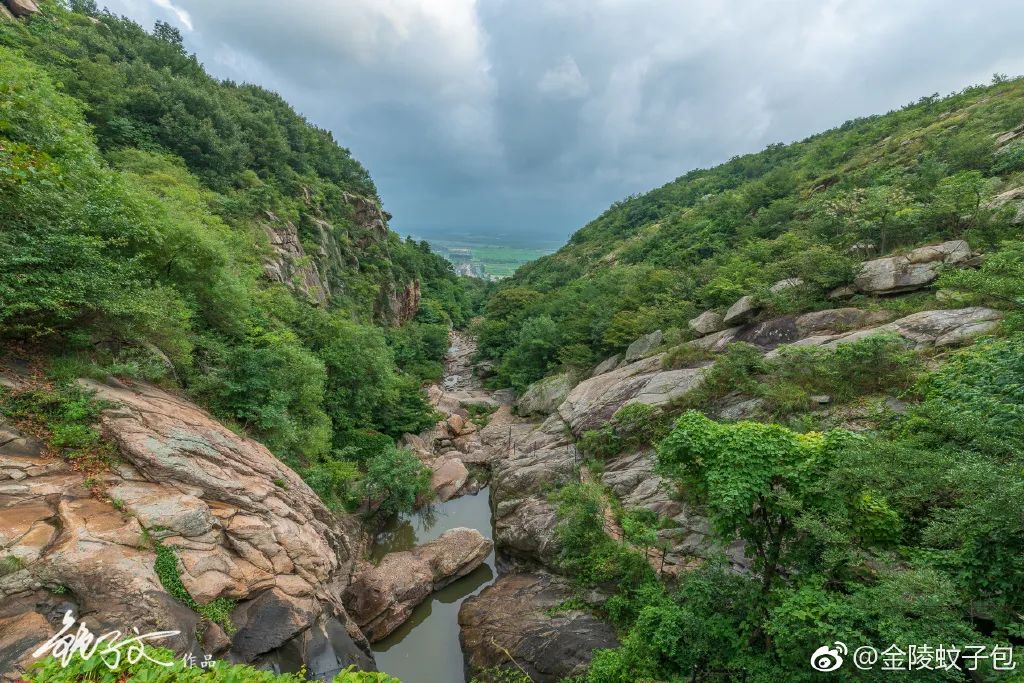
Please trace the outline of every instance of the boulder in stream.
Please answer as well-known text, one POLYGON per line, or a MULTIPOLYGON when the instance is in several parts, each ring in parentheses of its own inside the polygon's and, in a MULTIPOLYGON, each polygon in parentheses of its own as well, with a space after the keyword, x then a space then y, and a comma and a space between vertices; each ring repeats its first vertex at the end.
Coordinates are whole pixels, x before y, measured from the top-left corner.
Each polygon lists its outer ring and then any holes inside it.
POLYGON ((595 650, 615 647, 619 645, 613 628, 588 611, 576 609, 554 610, 574 595, 570 583, 566 580, 544 573, 530 573, 504 576, 479 594, 466 600, 459 611, 460 639, 467 667, 471 675, 490 667, 521 667, 535 683, 556 683, 566 678, 585 673, 595 650))
POLYGON ((433 592, 468 574, 482 564, 493 548, 492 542, 475 529, 460 527, 446 532, 435 540, 408 551, 388 553, 377 566, 366 564, 344 593, 345 607, 371 643, 382 639, 408 619, 415 607, 433 592))

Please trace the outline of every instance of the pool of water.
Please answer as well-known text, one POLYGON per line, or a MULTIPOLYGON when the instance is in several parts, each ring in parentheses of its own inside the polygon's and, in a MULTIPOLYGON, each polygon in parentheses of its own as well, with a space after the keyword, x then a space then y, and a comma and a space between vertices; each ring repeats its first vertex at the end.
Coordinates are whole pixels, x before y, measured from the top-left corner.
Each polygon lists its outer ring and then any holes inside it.
MULTIPOLYGON (((410 618, 390 635, 372 646, 378 669, 398 678, 405 683, 464 683, 465 678, 457 617, 460 605, 465 598, 476 594, 494 580, 496 573, 493 551, 479 568, 432 595, 415 608, 410 618)), ((477 494, 464 496, 394 521, 377 536, 372 556, 376 561, 389 552, 405 550, 437 538, 446 531, 458 527, 477 528, 486 538, 492 538, 493 532, 489 496, 489 490, 485 488, 477 494)))

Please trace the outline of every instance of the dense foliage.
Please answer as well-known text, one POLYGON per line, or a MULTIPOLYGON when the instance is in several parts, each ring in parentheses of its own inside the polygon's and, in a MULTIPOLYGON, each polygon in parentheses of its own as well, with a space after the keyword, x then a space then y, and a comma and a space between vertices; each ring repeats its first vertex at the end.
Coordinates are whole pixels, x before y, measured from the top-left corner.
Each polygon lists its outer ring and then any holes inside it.
MULTIPOLYGON (((721 678, 728 681, 816 680, 808 659, 818 647, 839 640, 854 648, 867 644, 881 651, 889 646, 976 644, 1018 649, 1024 637, 1024 562, 1024 525, 1019 502, 1024 494, 1024 392, 1024 338, 1019 333, 1003 339, 989 338, 958 352, 938 368, 923 375, 914 390, 921 400, 903 414, 884 421, 876 431, 857 434, 842 430, 800 433, 778 424, 745 421, 717 423, 694 409, 683 413, 658 447, 659 469, 683 491, 688 503, 704 510, 720 546, 743 541, 749 570, 738 574, 724 561, 708 560, 700 570, 683 572, 675 582, 660 581, 644 559, 644 549, 656 543, 651 520, 621 519, 626 538, 614 542, 605 529, 607 495, 594 485, 567 487, 558 493, 563 568, 584 584, 614 587, 614 596, 599 607, 622 631, 622 647, 596 655, 588 679, 596 683, 721 678)), ((829 675, 839 680, 888 680, 892 674, 877 666, 869 672, 846 667, 829 675)), ((908 680, 964 680, 962 670, 903 672, 908 680)), ((1014 680, 983 658, 975 680, 1014 680)), ((886 344, 882 341, 846 352, 849 358, 870 357, 886 344)), ((618 415, 611 428, 622 428, 618 415)))
POLYGON ((151 35, 130 21, 96 10, 94 2, 75 2, 70 11, 55 2, 43 2, 43 12, 27 21, 0 22, 0 260, 0 337, 29 344, 51 356, 51 365, 65 377, 112 374, 145 379, 182 388, 234 428, 257 437, 303 474, 332 505, 353 504, 364 496, 396 495, 380 507, 389 511, 411 504, 410 482, 423 484, 423 472, 403 473, 402 486, 380 487, 385 464, 408 470, 408 459, 396 454, 392 438, 435 422, 419 384, 438 377, 449 325, 465 323, 472 303, 451 266, 422 243, 404 239, 355 215, 355 206, 379 203, 367 171, 326 132, 311 125, 274 94, 255 86, 216 81, 183 48, 179 33, 162 23, 151 35), (269 226, 293 225, 332 295, 320 305, 301 287, 264 278, 269 226), (387 300, 415 280, 423 296, 416 318, 397 327, 387 300))
MULTIPOLYGON (((623 349, 640 335, 656 329, 686 329, 687 320, 707 309, 722 311, 743 295, 752 294, 763 301, 765 315, 831 307, 827 292, 850 281, 860 260, 925 243, 960 237, 984 251, 1006 250, 983 274, 965 274, 947 283, 972 290, 976 299, 1020 305, 1020 223, 1014 221, 1019 204, 993 197, 1024 184, 1024 142, 1018 137, 1000 146, 995 137, 1024 123, 1024 81, 999 78, 989 87, 972 87, 946 97, 930 96, 888 114, 855 120, 793 144, 772 146, 712 168, 695 170, 658 189, 619 202, 575 234, 561 251, 524 266, 498 289, 479 328, 481 353, 497 362, 498 380, 520 388, 561 366, 585 368, 623 349), (804 279, 804 287, 773 294, 767 291, 774 282, 793 277, 804 279)), ((868 305, 869 301, 855 299, 853 305, 868 305)))

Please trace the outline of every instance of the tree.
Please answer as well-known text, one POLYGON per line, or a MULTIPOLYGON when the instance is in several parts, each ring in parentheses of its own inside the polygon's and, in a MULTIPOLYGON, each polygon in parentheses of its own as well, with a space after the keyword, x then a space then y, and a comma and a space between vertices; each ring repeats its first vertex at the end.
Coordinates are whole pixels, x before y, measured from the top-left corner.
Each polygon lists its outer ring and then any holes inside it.
POLYGON ((855 436, 843 431, 799 434, 784 427, 751 422, 719 424, 694 411, 688 411, 680 417, 672 431, 658 447, 659 467, 670 477, 690 485, 706 502, 715 529, 725 539, 739 538, 746 541, 762 583, 762 594, 769 594, 784 569, 792 564, 790 554, 798 537, 797 521, 825 473, 833 454, 855 436))
POLYGON ((418 497, 429 491, 430 477, 430 470, 409 451, 390 447, 370 459, 362 483, 362 492, 373 510, 383 517, 390 517, 413 510, 418 497))

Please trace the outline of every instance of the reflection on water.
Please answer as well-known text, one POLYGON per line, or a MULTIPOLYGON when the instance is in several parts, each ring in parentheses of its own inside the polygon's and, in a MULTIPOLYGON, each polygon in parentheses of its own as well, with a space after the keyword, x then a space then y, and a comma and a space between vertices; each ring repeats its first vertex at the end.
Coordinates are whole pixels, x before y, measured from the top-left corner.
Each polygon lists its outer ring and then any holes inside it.
MULTIPOLYGON (((415 608, 410 618, 390 635, 372 646, 379 669, 399 678, 405 683, 459 683, 465 680, 457 617, 460 605, 465 598, 477 593, 492 581, 495 575, 493 551, 481 566, 466 576, 435 593, 415 608)), ((372 556, 376 562, 387 553, 409 549, 438 537, 447 530, 459 527, 475 528, 488 538, 492 538, 492 525, 488 489, 479 493, 436 505, 430 510, 393 522, 378 535, 372 556)))

